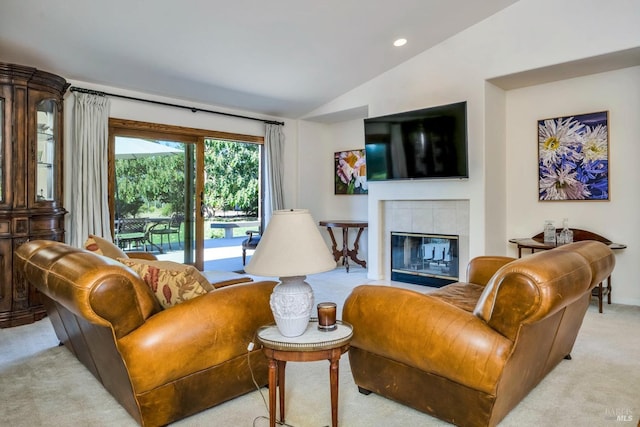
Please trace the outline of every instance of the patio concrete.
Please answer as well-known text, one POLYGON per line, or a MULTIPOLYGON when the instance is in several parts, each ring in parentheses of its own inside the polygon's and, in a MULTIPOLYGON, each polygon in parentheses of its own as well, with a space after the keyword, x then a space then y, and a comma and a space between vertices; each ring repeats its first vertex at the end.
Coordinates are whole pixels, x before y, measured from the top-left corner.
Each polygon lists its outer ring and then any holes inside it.
MULTIPOLYGON (((243 270, 242 259, 242 252, 241 243, 247 236, 240 237, 209 239, 205 239, 204 260, 204 270, 237 271, 243 270)), ((169 250, 168 245, 163 245, 164 254, 156 254, 159 260, 168 260, 183 263, 183 250, 176 250, 176 245, 173 243, 173 250, 169 250)), ((251 255, 254 251, 247 251, 247 263, 249 262, 251 255)))

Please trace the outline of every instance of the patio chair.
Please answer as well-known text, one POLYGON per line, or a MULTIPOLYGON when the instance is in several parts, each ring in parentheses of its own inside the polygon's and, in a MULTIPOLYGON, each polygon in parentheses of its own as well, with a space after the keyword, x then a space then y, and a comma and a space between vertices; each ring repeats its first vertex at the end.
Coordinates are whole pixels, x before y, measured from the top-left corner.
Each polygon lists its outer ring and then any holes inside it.
POLYGON ((117 246, 124 250, 141 249, 146 250, 147 240, 147 230, 148 218, 122 218, 116 221, 116 229, 115 242, 117 246))
POLYGON ((181 249, 181 243, 180 232, 181 226, 184 221, 184 214, 174 213, 169 219, 168 221, 159 222, 150 227, 149 232, 150 240, 153 241, 153 236, 158 235, 160 236, 160 247, 162 247, 164 242, 164 237, 166 236, 168 241, 169 249, 172 250, 171 241, 171 235, 178 235, 178 245, 181 249))
POLYGON ((250 230, 245 233, 250 237, 242 241, 242 258, 243 266, 246 265, 246 250, 255 250, 260 241, 261 235, 260 231, 250 230))

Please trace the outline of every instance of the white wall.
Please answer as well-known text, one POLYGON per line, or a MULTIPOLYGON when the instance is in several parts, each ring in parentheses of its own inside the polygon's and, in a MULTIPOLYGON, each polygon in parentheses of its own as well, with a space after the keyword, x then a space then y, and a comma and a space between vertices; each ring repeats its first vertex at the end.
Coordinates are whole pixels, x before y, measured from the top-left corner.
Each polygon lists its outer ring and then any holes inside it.
MULTIPOLYGON (((617 263, 612 277, 613 289, 612 296, 613 302, 640 305, 640 289, 637 278, 636 263, 640 256, 640 249, 637 243, 640 238, 640 200, 638 196, 640 147, 638 140, 640 130, 640 66, 515 90, 506 92, 507 176, 507 235, 511 237, 529 237, 540 232, 545 219, 553 219, 558 227, 564 217, 568 218, 570 226, 595 232, 615 242, 627 244, 629 248, 615 252, 617 263), (538 188, 537 175, 537 121, 541 119, 601 111, 609 111, 609 133, 610 201, 539 202, 537 192, 538 188)), ((505 249, 515 257, 514 244, 505 249)))
MULTIPOLYGON (((596 0, 521 0, 508 8, 416 57, 324 105, 305 117, 309 121, 357 109, 368 110, 370 117, 466 100, 468 104, 470 179, 466 181, 433 181, 378 183, 370 184, 368 197, 370 278, 377 278, 378 267, 380 200, 397 199, 449 199, 470 200, 470 257, 487 253, 503 254, 511 250, 506 242, 513 230, 507 208, 513 203, 509 189, 506 166, 510 161, 507 150, 506 123, 511 114, 502 90, 487 83, 489 79, 633 48, 640 46, 640 3, 636 0, 620 0, 606 3, 596 0)), ((324 125, 302 124, 298 127, 301 146, 299 162, 318 172, 313 164, 331 158, 337 140, 345 140, 353 134, 340 123, 324 125), (331 128, 315 133, 316 126, 331 128)), ((342 211, 341 201, 325 196, 334 189, 332 185, 321 182, 317 186, 303 187, 317 198, 327 202, 322 209, 335 215, 342 211)), ((618 301, 634 301, 637 295, 617 286, 613 297, 618 301)), ((617 222, 610 225, 623 234, 629 225, 617 222)), ((619 269, 617 282, 634 280, 619 269)), ((545 102, 552 105, 558 101, 551 97, 545 102)), ((602 233, 615 239, 617 232, 602 233)), ((533 231, 530 227, 523 235, 530 235, 533 231)), ((586 104, 580 111, 591 111, 586 104)), ((603 204, 604 211, 612 204, 603 204)), ((616 165, 612 159, 612 171, 616 165)), ((536 218, 536 230, 540 227, 536 218)))
MULTIPOLYGON (((334 195, 334 153, 340 151, 364 148, 364 130, 361 119, 338 122, 332 125, 303 121, 299 123, 300 134, 312 137, 300 141, 299 148, 300 159, 308 159, 300 162, 299 183, 299 207, 309 209, 316 221, 327 220, 368 220, 367 207, 368 199, 366 195, 334 195)), ((366 260, 368 255, 368 232, 364 232, 360 240, 360 246, 358 258, 366 260)), ((342 236, 339 229, 335 235, 339 248, 343 247, 342 236)), ((352 248, 356 230, 352 230, 349 236, 349 247, 352 248)), ((328 233, 323 232, 326 242, 330 244, 328 233)))

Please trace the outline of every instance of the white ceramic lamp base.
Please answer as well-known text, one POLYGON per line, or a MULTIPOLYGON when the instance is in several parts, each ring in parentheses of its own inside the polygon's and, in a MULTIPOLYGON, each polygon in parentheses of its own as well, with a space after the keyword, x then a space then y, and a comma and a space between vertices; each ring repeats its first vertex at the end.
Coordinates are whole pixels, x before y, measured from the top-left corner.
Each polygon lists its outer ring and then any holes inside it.
POLYGON ((283 336, 288 337, 294 337, 302 335, 306 329, 313 309, 314 303, 313 291, 310 285, 304 281, 307 276, 296 276, 292 277, 280 277, 281 283, 277 285, 274 289, 270 299, 270 306, 274 316, 278 329, 283 336))

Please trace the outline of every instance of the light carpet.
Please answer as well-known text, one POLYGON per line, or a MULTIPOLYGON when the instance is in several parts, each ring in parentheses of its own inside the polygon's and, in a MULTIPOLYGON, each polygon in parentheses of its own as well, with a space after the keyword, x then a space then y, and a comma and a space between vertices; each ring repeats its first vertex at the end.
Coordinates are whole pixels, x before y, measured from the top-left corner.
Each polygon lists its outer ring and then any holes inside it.
MULTIPOLYGON (((605 305, 605 312, 599 315, 595 301, 588 311, 572 354, 574 360, 561 362, 502 422, 500 426, 637 426, 640 414, 640 367, 638 359, 640 352, 640 306, 605 305), (619 421, 617 415, 624 417, 627 421, 619 421)), ((0 331, 0 424, 8 426, 134 426, 138 425, 66 348, 60 347, 47 318, 33 324, 0 331)), ((443 426, 449 424, 374 394, 364 396, 358 392, 351 376, 348 357, 345 353, 340 362, 339 385, 339 423, 344 427, 377 426, 443 426)), ((328 362, 287 363, 286 423, 296 427, 322 427, 331 424, 328 362)), ((268 426, 268 412, 260 392, 255 391, 173 424, 177 426, 268 426)), ((343 269, 308 277, 318 301, 333 301, 338 303, 340 311, 344 300, 354 286, 368 282, 365 270, 353 267, 348 275, 343 269)), ((381 285, 400 286, 425 291, 430 288, 394 283, 377 283, 381 285)), ((262 388, 263 399, 268 399, 267 388, 262 388)))

